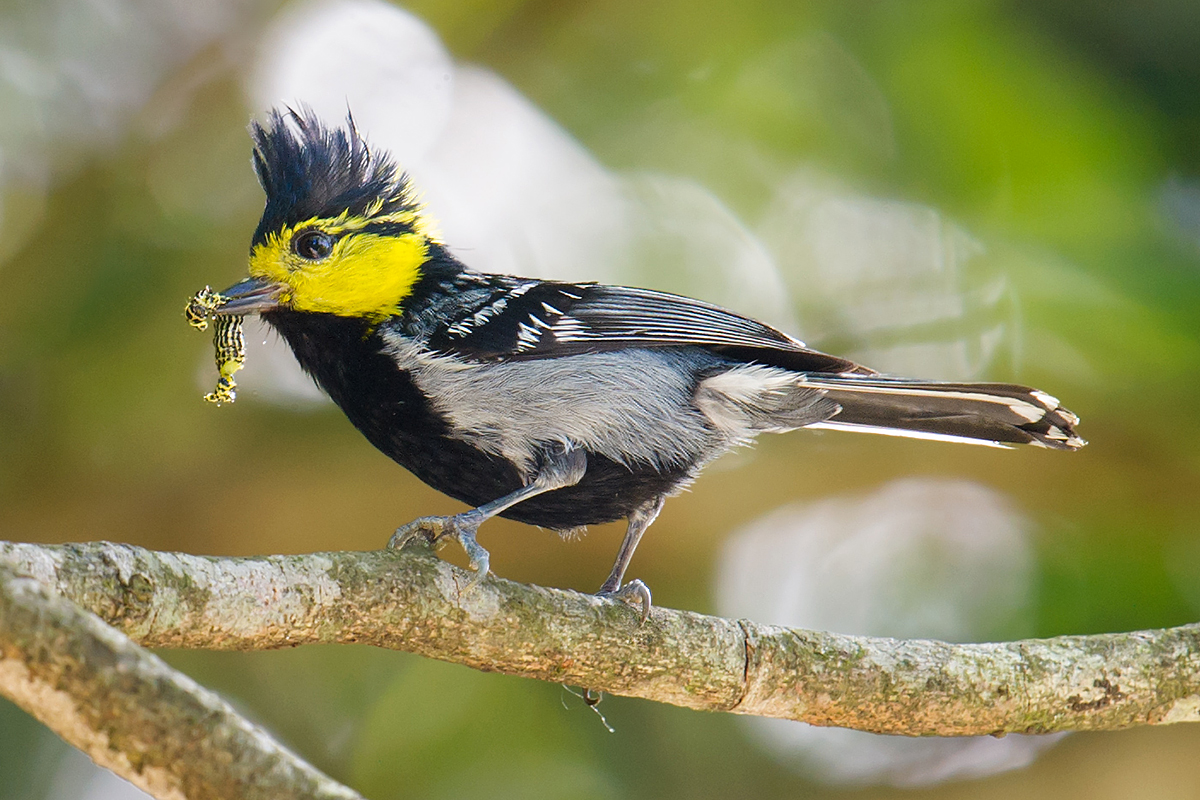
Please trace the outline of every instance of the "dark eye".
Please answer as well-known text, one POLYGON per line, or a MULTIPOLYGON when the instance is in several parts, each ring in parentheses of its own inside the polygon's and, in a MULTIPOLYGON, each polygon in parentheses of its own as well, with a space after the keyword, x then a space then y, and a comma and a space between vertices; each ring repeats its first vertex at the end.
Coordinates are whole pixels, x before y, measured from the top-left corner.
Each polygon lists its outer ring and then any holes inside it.
POLYGON ((292 250, 303 259, 316 261, 328 257, 332 251, 335 241, 334 237, 322 230, 308 230, 297 235, 292 242, 292 250))

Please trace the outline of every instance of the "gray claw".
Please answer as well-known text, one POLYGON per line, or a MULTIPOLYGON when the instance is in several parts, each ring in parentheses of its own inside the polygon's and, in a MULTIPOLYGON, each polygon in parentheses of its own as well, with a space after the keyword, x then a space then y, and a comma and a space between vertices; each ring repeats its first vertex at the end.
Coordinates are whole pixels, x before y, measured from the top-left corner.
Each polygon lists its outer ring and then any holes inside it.
POLYGON ((489 573, 490 558, 488 552, 476 542, 475 533, 479 523, 472 518, 465 519, 471 512, 465 514, 450 516, 431 516, 419 518, 397 529, 389 541, 387 548, 401 550, 421 537, 434 547, 447 537, 455 539, 462 547, 469 559, 469 567, 475 573, 463 589, 467 591, 480 583, 489 573))
POLYGON ((601 589, 596 595, 603 597, 621 601, 641 608, 641 622, 644 623, 648 617, 652 606, 652 600, 650 591, 644 583, 637 579, 633 579, 618 589, 610 590, 601 589))
POLYGON ((402 550, 417 539, 422 538, 431 545, 435 545, 446 533, 450 517, 427 516, 418 518, 398 528, 388 542, 388 549, 402 550))
POLYGON ((477 585, 490 573, 490 557, 488 552, 476 542, 474 531, 456 531, 455 536, 466 553, 469 559, 469 566, 475 573, 466 585, 462 591, 468 591, 477 585))

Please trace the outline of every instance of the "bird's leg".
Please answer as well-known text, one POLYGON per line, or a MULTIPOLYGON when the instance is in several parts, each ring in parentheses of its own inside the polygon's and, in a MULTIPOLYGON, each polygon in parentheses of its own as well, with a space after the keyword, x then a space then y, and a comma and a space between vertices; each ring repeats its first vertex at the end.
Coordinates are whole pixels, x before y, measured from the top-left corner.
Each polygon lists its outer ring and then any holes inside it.
POLYGON ((450 516, 431 516, 418 518, 396 530, 388 544, 388 549, 402 549, 420 536, 435 545, 446 536, 458 541, 468 556, 471 569, 476 572, 464 590, 472 588, 489 573, 489 553, 476 542, 475 533, 484 521, 527 499, 550 491, 575 485, 582 479, 587 467, 586 453, 581 450, 566 450, 547 457, 534 479, 527 485, 505 496, 466 512, 450 516))
POLYGON ((651 606, 651 595, 649 589, 642 581, 635 579, 622 586, 622 580, 637 546, 646 530, 654 521, 663 507, 666 497, 658 497, 629 514, 627 530, 609 576, 596 594, 621 600, 641 606, 643 622, 648 616, 651 606))

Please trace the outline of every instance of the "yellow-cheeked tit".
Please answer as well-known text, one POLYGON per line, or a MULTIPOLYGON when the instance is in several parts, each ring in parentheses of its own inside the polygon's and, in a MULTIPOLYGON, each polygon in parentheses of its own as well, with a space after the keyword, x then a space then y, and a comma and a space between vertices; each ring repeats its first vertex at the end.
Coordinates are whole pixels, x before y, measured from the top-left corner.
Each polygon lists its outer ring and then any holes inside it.
POLYGON ((478 581, 488 573, 488 553, 474 540, 478 526, 494 514, 564 532, 625 517, 629 526, 610 574, 599 592, 650 605, 650 593, 640 581, 621 583, 635 548, 667 498, 690 484, 708 461, 764 432, 825 428, 994 445, 1029 444, 1070 451, 1086 444, 1074 431, 1078 419, 1049 394, 1016 384, 931 382, 886 376, 847 360, 819 352, 764 324, 704 302, 646 289, 538 280, 471 271, 437 240, 407 180, 387 154, 370 149, 353 125, 328 128, 310 111, 275 111, 264 125, 253 125, 255 169, 266 194, 266 208, 253 238, 247 279, 221 293, 230 299, 216 314, 258 314, 286 340, 300 364, 372 444, 423 481, 474 509, 454 516, 421 518, 399 529, 390 543, 399 547, 416 536, 456 538, 466 550, 478 581))

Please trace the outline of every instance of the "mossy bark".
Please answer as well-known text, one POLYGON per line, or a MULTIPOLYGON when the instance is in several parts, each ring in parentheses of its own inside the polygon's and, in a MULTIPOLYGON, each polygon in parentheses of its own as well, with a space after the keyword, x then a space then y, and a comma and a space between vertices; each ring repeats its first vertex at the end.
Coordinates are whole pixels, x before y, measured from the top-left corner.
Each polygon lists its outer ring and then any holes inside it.
MULTIPOLYGON (((333 781, 276 743, 268 734, 236 714, 223 700, 178 672, 110 626, 35 579, 18 576, 9 565, 0 565, 0 692, 96 761, 157 798, 208 800, 291 797, 315 800, 352 800, 361 796, 333 781)), ((95 570, 92 575, 106 581, 104 570, 95 570)), ((108 602, 109 612, 119 607, 108 602)))
POLYGON ((412 652, 481 669, 575 685, 692 708, 791 719, 883 733, 945 736, 1111 729, 1200 719, 1200 627, 1002 643, 957 645, 925 640, 905 641, 788 629, 656 607, 644 624, 633 607, 589 595, 520 584, 492 577, 465 593, 468 574, 425 552, 342 552, 254 558, 219 558, 155 552, 116 543, 53 546, 0 544, 0 563, 33 577, 90 610, 139 643, 151 647, 254 650, 314 643, 356 642, 412 652))

